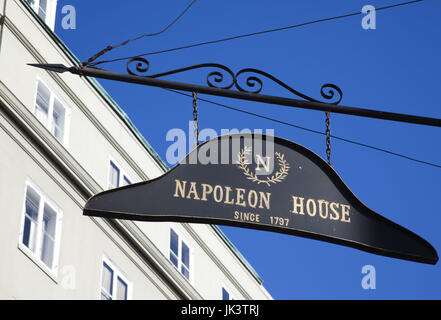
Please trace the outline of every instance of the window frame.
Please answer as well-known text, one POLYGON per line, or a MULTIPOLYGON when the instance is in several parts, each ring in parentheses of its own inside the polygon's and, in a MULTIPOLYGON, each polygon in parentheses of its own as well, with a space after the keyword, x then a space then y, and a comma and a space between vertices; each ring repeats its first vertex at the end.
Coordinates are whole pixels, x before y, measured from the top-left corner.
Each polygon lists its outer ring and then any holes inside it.
POLYGON ((229 299, 224 301, 232 300, 236 300, 235 296, 232 294, 230 289, 223 283, 221 285, 221 299, 224 300, 223 297, 223 290, 225 290, 229 296, 229 299))
POLYGON ((177 231, 177 228, 171 226, 169 231, 168 260, 178 272, 186 279, 191 283, 193 283, 194 269, 194 253, 193 246, 189 245, 189 241, 184 237, 183 237, 181 233, 177 231), (189 250, 189 266, 188 268, 185 266, 186 269, 188 269, 189 277, 187 278, 183 273, 181 269, 183 264, 182 257, 182 243, 185 243, 189 250), (178 254, 177 258, 178 262, 178 266, 175 265, 171 260, 170 256, 172 253, 175 257, 177 255, 172 251, 171 246, 171 236, 172 230, 178 237, 178 254))
POLYGON ((63 216, 63 212, 58 205, 31 180, 27 179, 25 183, 23 203, 21 215, 21 222, 18 243, 18 247, 29 257, 35 261, 38 266, 51 276, 56 279, 58 275, 60 250, 61 244, 61 237, 63 216), (23 242, 26 217, 26 210, 27 194, 30 187, 40 198, 39 199, 37 218, 37 222, 34 228, 33 232, 36 232, 35 239, 35 249, 33 250, 23 242), (45 205, 47 205, 56 213, 55 222, 53 254, 50 268, 43 260, 42 254, 44 234, 43 223, 45 205))
POLYGON ((61 99, 60 99, 58 94, 48 86, 46 82, 39 76, 37 76, 36 81, 35 91, 33 104, 32 109, 32 113, 37 119, 39 123, 47 129, 54 138, 66 148, 68 147, 68 143, 70 134, 70 130, 71 108, 61 99), (49 102, 47 118, 47 123, 45 124, 40 121, 36 115, 37 103, 38 92, 40 83, 46 88, 49 93, 49 102), (64 110, 64 122, 63 135, 61 140, 56 136, 52 129, 54 121, 54 112, 55 100, 57 100, 64 110))
POLYGON ((115 297, 117 294, 117 286, 118 278, 122 280, 126 284, 127 288, 126 293, 126 300, 132 300, 132 284, 119 268, 106 256, 104 254, 101 261, 101 265, 99 291, 99 295, 98 299, 101 300, 102 292, 104 290, 106 294, 107 292, 102 286, 102 281, 104 265, 107 265, 111 269, 113 274, 112 279, 112 293, 109 293, 111 298, 110 301, 115 301, 115 297))
POLYGON ((130 175, 127 174, 127 173, 119 163, 115 159, 115 158, 110 155, 109 156, 108 166, 107 181, 107 190, 114 189, 112 188, 117 188, 129 185, 130 184, 123 184, 126 179, 131 184, 133 184, 133 180, 130 175), (112 163, 119 171, 118 186, 114 187, 111 188, 110 177, 110 175, 112 167, 112 163))
POLYGON ((34 11, 40 18, 43 21, 47 24, 52 31, 53 31, 55 26, 56 11, 57 5, 58 0, 45 0, 47 1, 47 5, 46 12, 45 10, 46 15, 45 19, 42 18, 39 13, 40 3, 41 0, 34 0, 34 4, 28 3, 30 2, 26 0, 26 2, 34 11))

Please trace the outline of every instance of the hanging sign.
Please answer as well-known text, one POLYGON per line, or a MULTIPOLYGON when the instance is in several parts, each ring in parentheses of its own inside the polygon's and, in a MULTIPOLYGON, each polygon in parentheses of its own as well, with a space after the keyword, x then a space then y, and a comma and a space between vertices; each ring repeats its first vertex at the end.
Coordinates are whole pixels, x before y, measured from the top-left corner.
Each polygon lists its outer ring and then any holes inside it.
POLYGON ((331 167, 315 153, 295 143, 276 137, 254 134, 236 134, 218 137, 203 143, 186 156, 177 166, 158 178, 100 193, 90 198, 84 209, 84 214, 99 217, 151 221, 169 221, 226 225, 266 230, 321 240, 352 247, 377 254, 425 263, 435 264, 438 259, 437 253, 429 243, 414 233, 374 212, 365 205, 355 196, 331 167))

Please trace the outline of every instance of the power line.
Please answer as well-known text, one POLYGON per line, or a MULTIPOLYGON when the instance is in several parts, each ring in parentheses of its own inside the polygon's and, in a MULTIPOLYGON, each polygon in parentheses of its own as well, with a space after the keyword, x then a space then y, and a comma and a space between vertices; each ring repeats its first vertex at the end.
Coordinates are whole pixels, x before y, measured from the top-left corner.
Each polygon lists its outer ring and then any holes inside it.
MULTIPOLYGON (((362 12, 353 12, 353 13, 315 20, 294 25, 276 28, 262 31, 239 35, 229 37, 220 39, 196 43, 188 45, 167 49, 145 53, 134 56, 118 58, 110 60, 104 60, 95 63, 91 65, 94 66, 101 64, 131 59, 135 57, 140 57, 164 53, 181 50, 202 46, 207 45, 214 44, 237 39, 260 35, 268 33, 276 32, 300 27, 317 23, 340 19, 354 16, 362 14, 362 12)), ((424 0, 415 0, 387 6, 382 7, 374 9, 377 11, 393 8, 406 5, 411 4, 418 2, 422 2, 424 0)))
POLYGON ((90 64, 95 60, 106 53, 114 49, 125 45, 131 42, 133 42, 145 37, 155 36, 159 35, 163 33, 173 26, 193 5, 198 0, 193 0, 174 20, 163 29, 158 32, 148 34, 144 34, 139 36, 132 39, 127 40, 119 44, 114 46, 110 46, 110 45, 99 52, 90 58, 89 58, 87 62, 83 63, 83 66, 86 66, 90 64))
MULTIPOLYGON (((146 53, 134 56, 120 58, 109 60, 105 60, 93 63, 92 62, 110 50, 123 46, 129 43, 140 39, 144 37, 158 35, 166 31, 180 19, 190 8, 197 0, 193 0, 178 17, 173 20, 167 27, 160 31, 155 33, 142 35, 124 42, 115 46, 109 46, 88 60, 84 65, 88 65, 95 66, 101 64, 131 59, 135 57, 139 57, 158 54, 175 51, 228 41, 248 37, 286 30, 323 22, 350 17, 362 14, 362 12, 355 12, 343 15, 315 20, 294 25, 245 34, 214 40, 197 43, 179 47, 146 53)), ((297 125, 281 120, 262 115, 201 98, 197 99, 220 107, 268 120, 274 122, 317 134, 324 135, 326 133, 297 125)), ((441 168, 441 165, 417 159, 388 150, 337 136, 331 135, 332 138, 367 148, 375 150, 416 162, 434 167, 441 168)), ((415 0, 377 8, 374 10, 378 11, 397 7, 424 1, 422 0, 415 0)), ((166 90, 189 97, 193 96, 171 89, 164 89, 166 90)))
MULTIPOLYGON (((208 103, 214 105, 234 111, 246 114, 257 117, 274 122, 280 124, 292 127, 316 134, 325 135, 325 133, 320 131, 308 128, 284 121, 241 109, 229 106, 209 100, 202 98, 198 97, 197 99, 208 103)), ((385 149, 363 143, 352 140, 345 138, 332 135, 330 136, 337 140, 367 148, 385 153, 422 164, 434 167, 441 169, 441 165, 417 159, 398 153, 385 149)), ((171 89, 164 89, 187 97, 192 98, 192 95, 171 89)))

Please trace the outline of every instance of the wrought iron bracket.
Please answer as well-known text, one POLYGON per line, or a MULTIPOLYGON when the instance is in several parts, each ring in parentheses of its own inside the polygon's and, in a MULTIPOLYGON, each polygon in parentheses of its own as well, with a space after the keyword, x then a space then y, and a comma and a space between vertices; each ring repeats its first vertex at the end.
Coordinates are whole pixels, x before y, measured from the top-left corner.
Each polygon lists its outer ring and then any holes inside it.
POLYGON ((441 119, 362 108, 338 105, 342 99, 342 90, 334 84, 323 84, 320 91, 322 98, 326 101, 320 101, 303 94, 266 72, 250 68, 243 69, 235 73, 230 69, 220 64, 210 63, 201 64, 151 75, 145 75, 149 69, 149 63, 145 58, 138 57, 130 60, 126 66, 128 74, 117 73, 97 68, 80 66, 69 67, 59 64, 30 64, 28 65, 59 73, 68 72, 82 76, 92 77, 163 88, 238 99, 291 107, 364 117, 432 126, 441 127, 441 119), (165 76, 208 67, 217 69, 207 75, 206 86, 160 79, 165 76), (277 96, 262 94, 263 84, 261 77, 267 78, 303 100, 277 96), (245 84, 240 84, 239 77, 249 74, 245 79, 245 84), (229 81, 224 79, 230 77, 229 81))
POLYGON ((136 57, 129 60, 126 67, 128 73, 131 75, 143 76, 153 78, 159 78, 184 72, 199 69, 203 69, 207 68, 214 69, 214 71, 209 72, 206 78, 206 83, 209 87, 230 90, 236 89, 241 92, 260 94, 264 86, 264 80, 261 78, 264 77, 298 97, 313 102, 322 102, 336 105, 341 102, 343 95, 342 90, 336 85, 327 83, 322 86, 320 91, 321 95, 326 101, 319 101, 296 90, 290 86, 268 73, 257 69, 249 68, 242 69, 235 74, 230 68, 223 65, 215 63, 207 63, 194 65, 165 72, 149 75, 147 74, 150 64, 148 60, 141 57, 136 57), (240 82, 240 77, 244 77, 244 81, 240 82))

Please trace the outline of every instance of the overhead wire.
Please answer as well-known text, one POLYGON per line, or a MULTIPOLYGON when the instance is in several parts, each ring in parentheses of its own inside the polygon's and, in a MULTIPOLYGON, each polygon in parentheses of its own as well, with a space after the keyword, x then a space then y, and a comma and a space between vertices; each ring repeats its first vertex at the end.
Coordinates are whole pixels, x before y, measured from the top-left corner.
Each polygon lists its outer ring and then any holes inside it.
MULTIPOLYGON (((238 35, 220 39, 208 41, 162 50, 145 53, 134 56, 124 57, 114 59, 95 62, 94 61, 109 51, 148 36, 155 36, 163 33, 169 29, 184 16, 187 11, 192 7, 197 0, 193 0, 174 20, 163 29, 155 33, 145 34, 125 41, 115 46, 109 46, 99 52, 82 65, 85 66, 95 66, 101 64, 131 59, 136 57, 140 57, 181 50, 238 39, 291 29, 313 24, 350 17, 362 14, 362 12, 355 12, 337 16, 310 21, 294 25, 265 30, 256 32, 238 35)), ((280 124, 292 127, 316 134, 325 135, 325 133, 320 131, 308 128, 284 121, 256 113, 233 107, 206 99, 198 97, 198 99, 207 103, 238 112, 271 121, 280 124)), ((441 168, 441 165, 418 159, 385 149, 337 136, 331 135, 332 138, 348 143, 371 149, 399 157, 425 165, 441 168)), ((402 6, 424 1, 422 0, 413 0, 396 4, 386 6, 374 9, 378 11, 402 6)), ((164 89, 188 97, 192 97, 191 95, 172 89, 164 89)))
MULTIPOLYGON (((327 133, 316 130, 308 128, 284 121, 267 116, 230 106, 206 99, 199 97, 198 96, 198 100, 227 109, 249 115, 256 117, 274 122, 280 124, 296 128, 308 132, 323 135, 327 133)), ((415 162, 425 165, 435 167, 441 169, 441 165, 434 163, 418 159, 402 154, 378 147, 345 138, 333 135, 331 135, 332 138, 337 140, 367 148, 381 152, 415 162)), ((176 90, 170 89, 164 89, 184 96, 192 98, 192 95, 181 92, 176 90)))
MULTIPOLYGON (((362 14, 361 10, 352 13, 331 17, 319 19, 298 24, 282 27, 265 30, 256 32, 232 36, 215 40, 201 42, 167 49, 139 54, 134 56, 130 56, 124 57, 108 60, 104 60, 93 63, 92 66, 95 66, 101 64, 127 60, 137 57, 141 57, 159 54, 181 50, 202 46, 224 42, 237 39, 255 36, 264 34, 286 30, 300 27, 313 24, 334 20, 341 19, 358 15, 362 14)), ((414 1, 409 1, 395 4, 374 9, 377 11, 384 10, 397 7, 411 4, 424 1, 425 0, 412 0, 414 1)))
POLYGON ((140 36, 130 39, 127 40, 119 44, 114 46, 110 46, 110 45, 99 52, 90 58, 89 57, 88 61, 83 63, 83 66, 87 66, 92 64, 93 62, 94 61, 106 53, 114 49, 125 45, 131 42, 133 42, 145 37, 157 36, 163 33, 169 29, 184 16, 189 9, 198 1, 196 0, 192 0, 190 4, 170 23, 164 28, 158 32, 140 35, 140 36))

